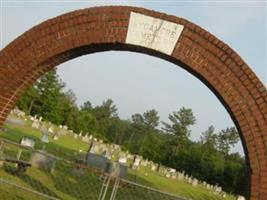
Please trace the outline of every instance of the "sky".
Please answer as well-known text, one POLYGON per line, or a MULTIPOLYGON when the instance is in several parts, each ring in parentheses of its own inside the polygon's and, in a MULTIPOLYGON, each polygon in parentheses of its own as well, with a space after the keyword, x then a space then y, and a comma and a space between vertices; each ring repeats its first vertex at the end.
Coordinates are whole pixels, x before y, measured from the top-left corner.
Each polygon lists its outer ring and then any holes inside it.
MULTIPOLYGON (((183 107, 191 108, 197 120, 197 124, 192 127, 191 137, 194 141, 199 139, 201 132, 205 131, 210 125, 214 125, 217 131, 234 125, 228 113, 212 92, 198 79, 178 66, 158 58, 138 53, 114 51, 86 55, 69 61, 58 66, 58 74, 65 83, 67 88, 73 90, 77 98, 77 102, 80 106, 85 100, 90 100, 94 106, 101 104, 103 100, 110 98, 114 100, 119 110, 119 116, 124 119, 129 119, 133 113, 141 113, 154 108, 158 111, 162 121, 168 121, 168 114, 183 107)), ((73 10, 103 5, 128 5, 142 7, 182 17, 199 25, 223 41, 235 50, 251 68, 266 86, 267 80, 266 33, 267 22, 266 18, 267 8, 266 1, 189 1, 119 1, 106 1, 64 0, 60 1, 50 0, 37 1, 33 0, 0 0, 0 26, 1 30, 0 43, 1 49, 17 37, 32 27, 46 20, 73 10)), ((244 154, 240 142, 233 150, 244 154)))

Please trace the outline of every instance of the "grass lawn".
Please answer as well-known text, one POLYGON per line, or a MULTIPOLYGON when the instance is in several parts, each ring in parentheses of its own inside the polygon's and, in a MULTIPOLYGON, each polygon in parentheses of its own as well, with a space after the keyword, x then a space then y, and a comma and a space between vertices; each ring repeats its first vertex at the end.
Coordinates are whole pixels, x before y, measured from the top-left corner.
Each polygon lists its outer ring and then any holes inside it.
MULTIPOLYGON (((100 191, 102 182, 97 174, 87 170, 74 171, 75 167, 60 161, 56 163, 56 168, 54 172, 50 173, 40 169, 32 167, 28 169, 26 173, 21 175, 14 175, 12 172, 12 165, 10 166, 6 164, 0 170, 0 178, 11 181, 22 186, 62 199, 97 199, 99 191, 100 191)), ((187 182, 170 179, 164 177, 160 174, 143 167, 139 170, 128 169, 129 179, 136 177, 137 183, 147 185, 169 193, 198 200, 218 200, 222 199, 231 200, 235 200, 234 196, 227 195, 225 199, 214 194, 209 190, 201 186, 193 187, 187 182)), ((70 160, 81 158, 87 151, 89 145, 68 135, 63 135, 58 140, 54 140, 49 136, 49 143, 45 146, 46 151, 56 156, 70 160)), ((24 126, 7 124, 4 127, 5 130, 0 131, 0 137, 17 142, 24 136, 35 138, 35 149, 42 149, 42 144, 40 140, 42 135, 39 130, 31 128, 27 121, 24 126)), ((141 199, 139 200, 150 199, 152 200, 161 199, 159 193, 154 192, 149 192, 136 186, 131 186, 123 184, 118 190, 117 199, 141 199)), ((35 194, 26 193, 22 191, 10 192, 12 187, 4 184, 0 184, 0 196, 6 197, 11 196, 15 199, 38 199, 35 194)), ((16 155, 16 150, 11 148, 6 150, 10 154, 16 155)), ((171 197, 166 198, 171 200, 171 197)))

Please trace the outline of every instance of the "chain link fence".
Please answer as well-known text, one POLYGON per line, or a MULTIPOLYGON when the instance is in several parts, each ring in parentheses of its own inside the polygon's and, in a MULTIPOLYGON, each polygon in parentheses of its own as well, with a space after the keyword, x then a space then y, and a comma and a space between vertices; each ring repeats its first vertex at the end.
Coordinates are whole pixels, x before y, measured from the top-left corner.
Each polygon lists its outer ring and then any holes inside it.
POLYGON ((92 168, 83 162, 79 161, 69 161, 44 152, 45 151, 38 151, 1 138, 0 143, 0 193, 1 199, 16 199, 24 200, 47 199, 55 200, 56 199, 73 200, 77 199, 82 200, 137 200, 184 200, 184 198, 180 197, 160 191, 154 188, 139 184, 135 182, 115 177, 98 169, 92 168))

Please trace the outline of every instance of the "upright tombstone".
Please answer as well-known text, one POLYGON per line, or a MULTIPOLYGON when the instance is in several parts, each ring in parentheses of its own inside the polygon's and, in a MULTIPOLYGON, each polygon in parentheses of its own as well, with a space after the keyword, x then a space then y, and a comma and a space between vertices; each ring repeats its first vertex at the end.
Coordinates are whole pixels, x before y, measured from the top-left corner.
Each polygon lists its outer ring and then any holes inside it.
POLYGON ((141 165, 145 167, 148 165, 148 160, 146 159, 141 161, 141 165))
POLYGON ((41 140, 43 143, 43 145, 42 150, 45 151, 45 144, 49 143, 49 139, 48 134, 47 132, 44 132, 41 138, 41 140))
POLYGON ((165 176, 168 178, 172 177, 171 176, 171 173, 169 172, 167 172, 165 176))
POLYGON ((53 134, 54 132, 53 127, 51 125, 48 129, 48 133, 49 133, 53 134))
POLYGON ((107 168, 108 167, 109 159, 108 159, 105 157, 104 156, 89 152, 88 152, 86 161, 88 166, 99 169, 104 172, 107 168))
POLYGON ((82 131, 80 131, 79 136, 81 139, 82 137, 82 131))
POLYGON ((32 124, 32 128, 40 129, 39 128, 40 124, 38 120, 34 119, 32 124))
POLYGON ((82 137, 82 141, 86 143, 89 143, 90 141, 88 134, 86 134, 86 135, 82 137))
POLYGON ((183 180, 184 178, 184 177, 183 173, 178 172, 177 177, 178 180, 183 180))
POLYGON ((52 137, 53 140, 58 140, 59 139, 59 135, 58 134, 54 134, 52 137))
POLYGON ((158 166, 154 163, 152 163, 151 168, 152 171, 156 171, 157 167, 158 166))
POLYGON ((198 180, 195 178, 193 178, 192 182, 192 186, 196 187, 197 185, 198 187, 198 180))
POLYGON ((222 191, 222 187, 216 185, 214 188, 215 192, 215 193, 220 194, 222 191))
POLYGON ((121 154, 120 153, 118 162, 122 164, 126 164, 127 162, 127 156, 125 154, 121 154))
POLYGON ((246 200, 244 196, 238 195, 237 198, 237 200, 246 200))
POLYGON ((34 139, 33 139, 29 137, 22 137, 20 141, 20 144, 23 146, 27 147, 34 148, 35 143, 34 139))
POLYGON ((134 161, 132 167, 134 169, 138 169, 140 165, 140 163, 142 159, 140 156, 136 155, 135 154, 134 161))

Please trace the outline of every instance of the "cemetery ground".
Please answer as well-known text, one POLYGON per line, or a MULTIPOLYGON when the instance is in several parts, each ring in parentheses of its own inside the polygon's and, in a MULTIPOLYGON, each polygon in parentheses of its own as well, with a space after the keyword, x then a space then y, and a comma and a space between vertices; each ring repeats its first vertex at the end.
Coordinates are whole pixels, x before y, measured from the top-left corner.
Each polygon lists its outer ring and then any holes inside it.
MULTIPOLYGON (((34 189, 36 191, 61 199, 97 199, 102 183, 100 178, 100 174, 93 171, 89 171, 81 174, 76 173, 76 177, 72 175, 74 166, 64 161, 58 161, 54 172, 52 173, 33 167, 29 167, 26 172, 20 175, 14 175, 12 172, 12 164, 4 164, 0 170, 0 177, 13 182, 19 185, 34 189)), ((234 196, 227 194, 225 198, 217 196, 211 191, 200 185, 195 187, 186 182, 167 178, 143 166, 138 170, 129 169, 128 172, 127 178, 140 184, 149 186, 160 190, 166 192, 192 199, 203 200, 217 200, 221 199, 232 200, 236 198, 234 196)), ((46 151, 58 157, 68 160, 82 159, 88 150, 88 144, 72 137, 68 135, 63 135, 57 140, 52 140, 49 135, 50 142, 45 147, 46 151)), ((23 125, 5 124, 3 130, 0 130, 0 137, 19 143, 20 139, 24 136, 30 137, 35 140, 35 149, 42 149, 43 145, 40 139, 42 135, 40 131, 31 127, 30 123, 28 121, 23 125)), ((10 199, 10 195, 19 199, 41 199, 41 197, 36 198, 35 194, 12 189, 11 185, 5 184, 0 184, 0 196, 7 199, 10 199)), ((142 190, 135 188, 122 185, 119 189, 117 199, 142 199, 148 193, 146 190, 142 190)), ((15 155, 17 150, 10 146, 9 153, 15 155)), ((26 160, 29 155, 26 151, 22 156, 26 160)))

